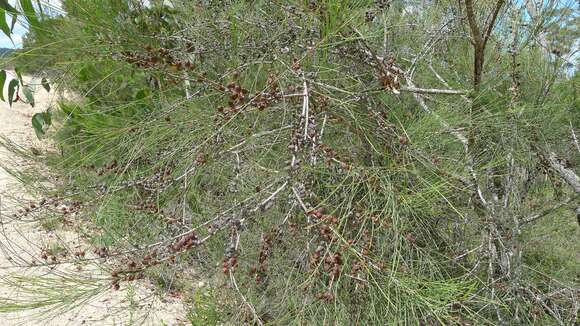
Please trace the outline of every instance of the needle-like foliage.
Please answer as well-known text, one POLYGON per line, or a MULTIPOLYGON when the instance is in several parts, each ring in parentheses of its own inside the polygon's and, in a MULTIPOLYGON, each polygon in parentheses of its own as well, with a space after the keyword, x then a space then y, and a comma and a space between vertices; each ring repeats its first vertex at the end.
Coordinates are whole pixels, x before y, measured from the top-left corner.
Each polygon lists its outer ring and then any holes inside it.
POLYGON ((75 94, 75 100, 64 100, 52 112, 53 126, 46 131, 59 150, 41 159, 59 179, 54 190, 59 201, 75 201, 76 217, 90 223, 84 230, 100 254, 116 257, 109 282, 114 287, 146 276, 167 290, 183 291, 193 307, 192 324, 226 321, 264 325, 343 325, 549 323, 573 324, 578 317, 578 270, 571 249, 579 249, 574 209, 579 205, 573 179, 580 161, 578 142, 578 76, 573 68, 577 44, 573 45, 574 3, 547 2, 542 5, 500 1, 393 1, 345 0, 303 1, 120 1, 64 0, 64 15, 40 20, 12 61, 31 72, 48 73, 55 87, 75 94), (200 277, 212 285, 211 299, 192 289, 200 277))

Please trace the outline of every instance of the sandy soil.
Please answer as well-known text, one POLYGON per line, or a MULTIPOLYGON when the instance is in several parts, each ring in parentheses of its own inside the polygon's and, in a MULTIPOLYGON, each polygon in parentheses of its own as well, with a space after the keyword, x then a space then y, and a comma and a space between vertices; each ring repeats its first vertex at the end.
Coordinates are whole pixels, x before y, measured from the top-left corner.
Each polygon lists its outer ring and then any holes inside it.
MULTIPOLYGON (((92 280, 102 283, 109 276, 102 271, 102 263, 95 259, 95 263, 87 262, 83 263, 81 272, 78 264, 66 263, 53 266, 33 266, 44 264, 40 256, 43 249, 55 242, 66 248, 83 248, 89 253, 90 249, 80 236, 71 231, 46 231, 37 222, 11 219, 14 213, 21 207, 27 204, 31 198, 15 178, 0 167, 0 214, 1 222, 0 249, 0 312, 10 307, 9 303, 37 301, 42 298, 55 297, 63 298, 72 289, 82 290, 82 285, 67 280, 81 278, 90 289, 92 280), (41 285, 39 280, 49 280, 53 292, 45 291, 47 284, 41 285), (36 285, 30 282, 36 280, 36 285)), ((8 325, 180 325, 185 324, 184 310, 179 300, 169 297, 160 298, 152 294, 155 288, 144 280, 131 285, 123 284, 118 292, 105 285, 99 294, 81 302, 73 309, 62 311, 51 309, 51 314, 38 309, 29 309, 22 311, 12 311, 0 313, 0 325, 8 325)), ((56 95, 45 91, 39 84, 35 92, 36 108, 24 103, 15 103, 11 109, 6 102, 0 102, 0 134, 25 148, 46 148, 46 142, 38 141, 30 124, 33 113, 43 111, 56 101, 56 95)), ((26 166, 26 162, 13 160, 14 155, 0 146, 0 162, 11 162, 19 168, 26 166)), ((24 81, 33 84, 38 81, 26 76, 24 81)))

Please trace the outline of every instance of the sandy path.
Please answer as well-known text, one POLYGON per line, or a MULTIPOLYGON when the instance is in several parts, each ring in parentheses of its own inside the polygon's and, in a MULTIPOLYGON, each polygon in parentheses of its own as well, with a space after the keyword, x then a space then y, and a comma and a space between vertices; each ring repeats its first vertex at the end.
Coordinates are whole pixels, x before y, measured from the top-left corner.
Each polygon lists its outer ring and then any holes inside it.
MULTIPOLYGON (((74 279, 78 276, 91 288, 91 280, 103 279, 109 277, 102 270, 99 263, 83 263, 81 275, 77 269, 78 265, 68 263, 50 267, 35 267, 31 265, 44 263, 40 256, 42 249, 55 242, 62 246, 70 248, 83 248, 89 253, 90 249, 74 232, 62 230, 58 231, 46 231, 35 222, 16 220, 10 218, 20 207, 27 204, 26 195, 21 185, 9 174, 0 167, 0 216, 2 220, 0 262, 0 311, 4 311, 12 299, 23 301, 52 297, 63 298, 70 289, 81 289, 82 285, 77 285, 76 280, 67 285, 67 280, 74 279), (41 280, 52 280, 53 291, 42 292, 45 287, 31 284, 30 279, 41 280), (53 290, 62 285, 62 289, 53 290)), ((178 300, 171 298, 160 299, 152 294, 155 287, 142 280, 131 285, 122 284, 121 290, 116 291, 106 287, 99 290, 99 294, 91 298, 74 309, 61 312, 54 314, 39 313, 39 309, 0 313, 0 325, 132 325, 181 325, 184 320, 184 309, 178 300)), ((0 102, 0 134, 26 148, 47 146, 37 140, 31 125, 31 117, 36 112, 43 111, 56 101, 56 96, 37 86, 35 95, 36 105, 35 109, 24 103, 15 103, 11 109, 7 103, 0 102)), ((9 161, 15 156, 0 146, 0 162, 9 161)), ((34 85, 34 80, 25 77, 25 82, 29 81, 34 85)), ((27 162, 18 161, 19 168, 27 162)))

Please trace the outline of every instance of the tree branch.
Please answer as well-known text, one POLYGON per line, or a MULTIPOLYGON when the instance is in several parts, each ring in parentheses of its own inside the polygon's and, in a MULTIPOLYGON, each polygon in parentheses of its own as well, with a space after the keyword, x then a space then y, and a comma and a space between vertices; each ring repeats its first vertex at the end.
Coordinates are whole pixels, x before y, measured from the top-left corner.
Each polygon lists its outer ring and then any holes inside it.
POLYGON ((424 94, 432 94, 453 95, 463 95, 467 94, 467 91, 462 90, 442 89, 423 88, 413 87, 404 87, 404 86, 400 88, 400 91, 404 91, 408 92, 424 94))
POLYGON ((505 0, 499 0, 496 4, 490 20, 486 23, 485 30, 483 38, 483 45, 485 46, 490 36, 501 8, 505 2, 505 0))
POLYGON ((473 1, 471 0, 465 0, 465 4, 470 30, 476 46, 480 46, 483 42, 480 31, 475 18, 475 15, 473 7, 473 1))
MULTIPOLYGON (((451 88, 449 84, 447 82, 433 67, 431 63, 430 62, 428 66, 435 76, 443 85, 449 89, 450 88, 451 88)), ((466 101, 467 103, 471 104, 472 102, 467 96, 463 95, 461 95, 462 99, 466 101)))
POLYGON ((569 198, 562 202, 556 204, 550 207, 545 209, 538 213, 529 216, 520 220, 520 225, 527 224, 539 219, 561 208, 566 206, 571 203, 574 199, 578 197, 579 196, 574 196, 569 198))
POLYGON ((580 155, 580 147, 579 142, 571 122, 570 123, 570 128, 573 141, 574 145, 575 144, 577 150, 580 155))
POLYGON ((576 193, 580 193, 580 177, 573 171, 567 168, 559 162, 558 158, 554 152, 550 152, 549 157, 548 155, 547 160, 551 168, 555 170, 560 176, 563 179, 573 188, 576 193))

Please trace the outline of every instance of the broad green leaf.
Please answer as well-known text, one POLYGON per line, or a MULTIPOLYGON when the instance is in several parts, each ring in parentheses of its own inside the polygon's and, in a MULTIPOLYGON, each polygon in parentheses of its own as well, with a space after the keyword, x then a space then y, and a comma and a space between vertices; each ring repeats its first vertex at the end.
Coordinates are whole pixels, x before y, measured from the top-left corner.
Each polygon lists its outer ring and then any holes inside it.
POLYGON ((3 101, 5 101, 4 94, 3 96, 5 82, 6 80, 6 72, 5 70, 1 70, 0 73, 0 99, 3 101))
POLYGON ((34 27, 38 27, 39 25, 39 21, 35 10, 31 0, 20 0, 20 6, 30 26, 34 27))
POLYGON ((51 124, 51 115, 50 108, 46 111, 41 113, 37 113, 33 115, 32 120, 32 125, 34 129, 36 134, 39 139, 46 134, 46 130, 51 124))
POLYGON ((11 107, 14 100, 14 95, 19 84, 19 81, 15 79, 12 79, 9 84, 8 91, 8 96, 9 104, 11 107))
POLYGON ((32 120, 32 125, 38 138, 40 139, 45 133, 44 128, 44 118, 42 113, 37 113, 33 115, 32 120))
POLYGON ((4 10, 9 12, 16 13, 17 12, 16 8, 15 8, 11 5, 10 4, 8 0, 0 0, 0 8, 4 9, 4 10))
POLYGON ((17 67, 16 66, 14 70, 22 86, 24 86, 24 83, 21 72, 20 73, 20 69, 21 68, 17 67))
POLYGON ((18 15, 17 13, 12 13, 12 20, 10 29, 11 33, 13 32, 15 25, 17 21, 18 15))
POLYGON ((51 88, 50 89, 50 85, 47 79, 46 78, 42 78, 41 83, 44 89, 48 92, 50 92, 51 88))
POLYGON ((32 89, 28 86, 23 86, 23 93, 28 103, 33 107, 35 106, 34 95, 32 89))
POLYGON ((0 29, 6 36, 12 40, 11 35, 11 30, 6 19, 6 12, 4 9, 0 8, 0 29))

